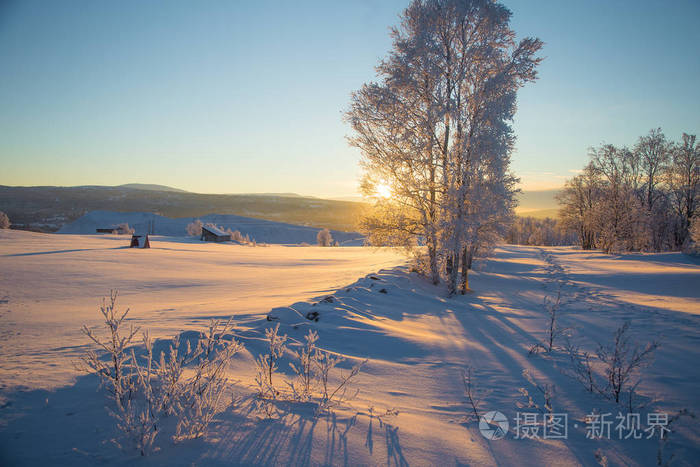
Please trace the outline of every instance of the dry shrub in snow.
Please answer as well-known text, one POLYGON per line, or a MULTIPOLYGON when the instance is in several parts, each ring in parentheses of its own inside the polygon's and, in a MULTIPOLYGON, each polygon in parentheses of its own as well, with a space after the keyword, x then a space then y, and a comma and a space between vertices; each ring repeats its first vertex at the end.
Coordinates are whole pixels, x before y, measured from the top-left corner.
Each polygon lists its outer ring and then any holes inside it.
POLYGON ((359 391, 355 391, 352 395, 348 394, 351 380, 359 374, 362 366, 368 361, 366 360, 360 361, 354 365, 348 373, 340 372, 337 384, 333 385, 329 382, 330 371, 340 363, 344 362, 345 358, 334 355, 326 351, 319 351, 315 353, 315 363, 318 373, 318 380, 320 384, 321 394, 319 404, 319 408, 323 410, 327 410, 357 396, 359 391))
POLYGON ((563 284, 559 282, 556 296, 553 300, 550 296, 545 296, 543 303, 548 315, 548 319, 546 333, 546 339, 544 343, 538 343, 533 345, 530 349, 530 354, 536 353, 541 350, 543 350, 549 353, 553 350, 554 344, 557 339, 568 331, 568 329, 560 327, 558 321, 558 317, 562 304, 562 294, 563 284))
MULTIPOLYGON (((482 391, 476 386, 474 371, 472 367, 468 366, 462 375, 466 395, 472 409, 474 416, 474 420, 479 421, 481 414, 481 408, 483 400, 486 397, 491 393, 491 390, 482 391)), ((471 419, 471 417, 467 415, 467 420, 471 419)))
POLYGON ((285 354, 287 337, 286 335, 279 336, 279 323, 273 328, 269 328, 265 330, 265 336, 268 343, 268 352, 258 356, 256 363, 257 371, 255 379, 258 389, 258 393, 259 399, 275 399, 279 394, 279 390, 275 388, 273 376, 278 368, 278 360, 285 354))
POLYGON ((5 212, 0 211, 0 229, 9 229, 11 224, 9 218, 5 212))
POLYGON ((315 363, 318 350, 315 344, 318 339, 318 335, 314 330, 310 330, 305 337, 305 344, 299 352, 294 352, 294 355, 298 361, 296 363, 292 362, 290 366, 296 375, 296 381, 289 382, 287 383, 292 391, 295 400, 304 401, 308 400, 312 397, 314 381, 316 377, 316 372, 315 363))
POLYGON ((203 226, 202 222, 198 219, 190 223, 186 226, 186 231, 189 236, 194 236, 196 237, 201 236, 202 232, 202 226, 203 226))
POLYGON ((280 388, 276 386, 275 374, 278 369, 278 362, 285 353, 290 353, 296 360, 289 364, 295 375, 293 380, 284 381, 291 391, 287 399, 299 402, 307 402, 316 398, 319 411, 327 410, 355 397, 358 392, 350 393, 350 383, 356 377, 367 360, 358 362, 347 372, 338 371, 336 377, 332 376, 333 369, 346 360, 345 358, 321 349, 316 346, 318 335, 311 329, 305 337, 305 342, 299 351, 292 351, 287 348, 287 335, 279 335, 279 323, 273 328, 268 328, 265 332, 269 350, 256 359, 257 373, 255 379, 258 389, 258 406, 268 417, 272 417, 276 411, 270 401, 283 397, 280 388))
POLYGON ((120 313, 116 311, 117 292, 112 291, 109 303, 104 301, 101 309, 107 333, 104 338, 98 337, 94 331, 84 325, 83 332, 105 352, 102 357, 92 350, 88 351, 82 361, 83 369, 98 374, 103 382, 109 389, 114 406, 110 412, 117 422, 117 426, 123 437, 131 441, 144 457, 152 451, 154 443, 163 426, 162 420, 171 416, 177 421, 174 441, 203 436, 214 417, 229 405, 224 396, 227 382, 226 371, 233 356, 241 349, 242 345, 233 339, 223 339, 232 329, 231 320, 223 323, 213 320, 210 324, 207 332, 201 334, 193 346, 189 340, 183 349, 179 337, 174 338, 167 349, 154 356, 154 343, 146 331, 143 335, 141 351, 138 355, 134 346, 127 350, 138 330, 133 328, 122 335, 121 326, 128 312, 120 313))
POLYGON ((594 357, 590 352, 582 350, 567 340, 566 347, 566 351, 569 356, 571 364, 571 369, 574 377, 590 392, 599 391, 596 379, 596 375, 593 366, 594 357))
POLYGON ((327 247, 332 245, 333 240, 330 232, 329 229, 325 228, 321 230, 320 230, 317 235, 317 242, 319 246, 327 247))
POLYGON ((629 331, 631 322, 627 321, 616 330, 612 343, 608 345, 600 345, 597 354, 599 360, 603 363, 606 386, 602 389, 603 394, 619 403, 621 395, 625 390, 630 392, 630 399, 638 383, 635 379, 636 374, 651 363, 654 351, 659 347, 658 341, 653 341, 643 346, 633 345, 629 331))
POLYGON ((525 397, 527 402, 525 403, 518 402, 516 405, 520 408, 532 408, 536 409, 542 413, 553 413, 553 407, 552 402, 555 391, 555 385, 548 383, 538 383, 528 370, 523 370, 522 375, 537 391, 540 395, 542 400, 540 404, 536 403, 534 398, 526 388, 519 388, 519 392, 525 397))

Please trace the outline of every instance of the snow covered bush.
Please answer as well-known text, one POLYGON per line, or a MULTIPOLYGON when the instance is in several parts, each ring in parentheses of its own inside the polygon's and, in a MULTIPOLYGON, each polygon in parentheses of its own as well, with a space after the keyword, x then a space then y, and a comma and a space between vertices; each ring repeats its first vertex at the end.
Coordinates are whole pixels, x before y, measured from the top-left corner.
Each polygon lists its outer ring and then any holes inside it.
POLYGON ((331 246, 333 241, 332 236, 329 230, 330 229, 325 228, 321 230, 320 230, 317 235, 317 242, 319 246, 327 247, 331 246))
POLYGON ((242 349, 242 345, 234 339, 226 339, 232 328, 231 320, 224 322, 212 320, 206 333, 200 333, 193 346, 189 339, 183 348, 179 336, 172 339, 167 349, 154 353, 154 343, 147 332, 143 333, 141 349, 129 348, 138 329, 130 328, 129 332, 122 334, 121 326, 129 310, 119 314, 116 310, 117 293, 112 291, 109 302, 104 301, 101 310, 108 333, 104 338, 98 337, 94 331, 84 325, 83 332, 105 352, 102 356, 90 348, 82 360, 82 369, 100 375, 102 384, 109 388, 113 407, 107 409, 116 420, 118 431, 145 456, 153 451, 156 438, 164 428, 163 419, 173 417, 176 421, 176 428, 172 438, 176 441, 203 436, 214 417, 228 406, 231 400, 224 397, 228 383, 226 372, 233 356, 242 349))
POLYGON ((228 382, 226 372, 234 355, 243 349, 243 345, 234 339, 223 339, 233 330, 232 318, 225 322, 214 320, 210 322, 207 333, 198 340, 197 347, 190 358, 194 363, 194 372, 185 385, 183 395, 180 402, 181 407, 177 429, 174 439, 179 440, 190 438, 196 438, 204 435, 208 426, 213 420, 214 416, 224 410, 229 402, 223 398, 228 382))
POLYGON ((0 229, 9 229, 11 224, 9 218, 5 212, 0 211, 0 229))
POLYGON ((201 236, 202 232, 202 226, 203 226, 202 222, 198 219, 190 223, 186 226, 186 231, 189 236, 193 236, 197 237, 201 236))
POLYGON ((128 307, 123 313, 118 312, 116 303, 118 295, 117 290, 110 290, 109 302, 104 297, 100 308, 107 334, 103 337, 98 336, 95 331, 84 325, 82 331, 88 338, 108 355, 108 361, 103 360, 95 350, 88 349, 81 360, 81 368, 97 374, 100 378, 101 382, 113 395, 118 405, 125 402, 124 398, 128 388, 131 384, 131 356, 126 350, 131 344, 139 328, 130 327, 126 333, 122 332, 122 324, 129 311, 128 307))
POLYGON ((117 225, 114 231, 113 230, 113 234, 128 235, 132 235, 135 233, 135 229, 130 227, 128 223, 122 223, 118 225, 117 225))
POLYGON ((240 231, 238 230, 233 231, 229 228, 227 228, 226 233, 230 234, 231 236, 232 241, 237 242, 242 244, 247 243, 240 231))

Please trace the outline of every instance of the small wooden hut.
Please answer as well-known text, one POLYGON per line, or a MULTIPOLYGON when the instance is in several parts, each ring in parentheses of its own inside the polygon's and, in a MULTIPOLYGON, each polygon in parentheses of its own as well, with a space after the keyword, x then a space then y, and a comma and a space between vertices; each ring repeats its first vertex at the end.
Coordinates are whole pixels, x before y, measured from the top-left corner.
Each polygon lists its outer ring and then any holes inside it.
POLYGON ((150 248, 150 244, 149 237, 148 235, 132 235, 131 243, 130 244, 130 248, 150 248))
POLYGON ((215 227, 209 226, 202 226, 201 240, 204 241, 222 242, 231 241, 231 235, 222 231, 221 229, 215 227))

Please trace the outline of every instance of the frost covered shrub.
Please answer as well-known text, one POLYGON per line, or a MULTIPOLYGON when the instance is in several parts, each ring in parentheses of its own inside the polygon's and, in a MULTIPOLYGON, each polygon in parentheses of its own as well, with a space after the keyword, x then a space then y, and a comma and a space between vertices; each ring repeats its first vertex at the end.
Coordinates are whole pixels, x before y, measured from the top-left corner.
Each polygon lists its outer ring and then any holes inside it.
POLYGON ((193 347, 189 340, 184 348, 177 337, 173 339, 168 348, 155 357, 153 342, 147 332, 143 333, 141 354, 137 355, 135 348, 125 349, 131 344, 138 329, 131 328, 123 336, 120 327, 129 310, 121 314, 116 311, 117 292, 112 291, 109 303, 104 300, 101 310, 108 333, 103 339, 97 336, 94 331, 84 326, 82 331, 105 352, 106 359, 89 349, 82 360, 84 370, 99 374, 103 384, 109 388, 114 407, 109 413, 116 419, 118 429, 144 456, 153 451, 153 445, 163 426, 163 419, 173 416, 177 422, 176 431, 172 438, 176 441, 203 436, 214 417, 229 405, 224 395, 227 386, 226 371, 232 358, 243 347, 235 339, 223 339, 232 329, 231 320, 224 322, 212 320, 206 333, 202 333, 193 347))
POLYGON ((202 226, 203 226, 202 222, 198 219, 190 223, 186 226, 186 231, 189 236, 197 236, 195 237, 201 236, 202 232, 202 226))
POLYGON ((330 232, 329 229, 325 228, 321 230, 320 230, 317 235, 317 242, 319 246, 327 247, 332 245, 333 240, 330 232))
POLYGON ((690 241, 688 247, 686 248, 686 252, 692 254, 700 254, 700 215, 693 217, 689 231, 689 235, 690 241))
POLYGON ((113 234, 121 234, 132 235, 135 233, 135 229, 130 227, 128 223, 120 223, 113 232, 113 234))
POLYGON ((315 344, 318 339, 318 335, 314 330, 310 330, 305 337, 305 344, 299 352, 293 352, 298 362, 289 364, 296 375, 296 381, 289 382, 287 383, 291 389, 295 400, 305 401, 310 399, 312 395, 314 387, 314 381, 316 378, 316 363, 318 351, 315 344))
POLYGON ((259 356, 256 362, 257 371, 255 379, 258 389, 258 395, 260 399, 275 399, 279 394, 279 390, 274 386, 273 376, 278 368, 278 360, 285 354, 287 337, 286 335, 279 335, 279 323, 273 328, 269 328, 265 330, 265 335, 268 342, 268 352, 259 356))
POLYGON ((268 344, 268 351, 258 357, 256 361, 257 371, 255 379, 258 389, 258 407, 271 418, 276 411, 271 402, 284 396, 274 380, 280 358, 288 352, 296 359, 290 363, 290 367, 295 375, 293 379, 285 381, 291 392, 285 399, 300 402, 317 401, 319 410, 327 410, 355 397, 359 391, 349 394, 351 381, 356 377, 367 360, 358 362, 346 373, 339 371, 336 378, 332 376, 332 370, 347 359, 316 347, 318 334, 311 329, 305 337, 305 342, 298 351, 292 351, 287 346, 287 335, 279 335, 279 323, 273 328, 267 328, 265 333, 268 344))
MULTIPOLYGON (((466 395, 472 409, 474 420, 478 421, 481 416, 483 399, 489 395, 493 391, 489 390, 481 390, 476 385, 473 367, 469 366, 462 372, 462 377, 466 395)), ((472 419, 471 415, 467 415, 467 420, 472 419)))
POLYGON ((359 374, 362 366, 368 361, 364 360, 355 364, 348 373, 344 373, 340 372, 338 383, 333 386, 329 381, 330 371, 340 363, 344 362, 345 358, 334 355, 327 351, 320 351, 315 354, 315 364, 318 374, 317 378, 320 384, 320 396, 319 405, 320 409, 325 410, 329 409, 357 396, 359 391, 355 391, 352 395, 348 394, 351 380, 359 374))
POLYGON ((131 382, 131 356, 126 350, 131 344, 139 328, 130 327, 127 333, 123 334, 122 323, 129 311, 128 307, 123 313, 118 313, 116 304, 118 295, 117 290, 110 290, 109 302, 104 297, 100 309, 107 333, 104 338, 100 337, 92 330, 86 326, 82 326, 82 332, 109 356, 109 361, 104 361, 96 351, 89 349, 81 360, 81 368, 95 373, 100 377, 101 385, 105 386, 113 395, 118 404, 124 402, 124 397, 131 382))
POLYGON ((600 345, 597 354, 599 360, 603 363, 606 385, 601 392, 619 404, 621 395, 625 390, 629 391, 630 399, 638 383, 634 381, 635 374, 650 364, 654 352, 659 346, 658 341, 653 341, 643 346, 634 345, 629 334, 630 322, 626 321, 623 325, 616 330, 612 343, 606 346, 600 345))
POLYGON ((532 408, 536 409, 542 413, 551 413, 554 411, 552 403, 556 388, 554 384, 546 383, 541 383, 537 382, 526 368, 522 373, 523 377, 535 388, 540 395, 541 399, 540 404, 536 403, 533 397, 528 390, 524 387, 519 388, 519 392, 524 396, 527 402, 526 403, 518 402, 515 404, 520 408, 532 408))
POLYGON ((563 328, 559 325, 558 318, 563 303, 562 298, 562 294, 563 286, 562 282, 558 282, 558 287, 556 297, 544 296, 543 305, 547 312, 548 318, 546 332, 546 338, 544 343, 538 343, 532 346, 530 350, 531 355, 532 354, 542 350, 550 354, 554 348, 555 341, 568 332, 569 328, 563 328))
POLYGON ((243 236, 240 231, 237 230, 233 231, 229 228, 227 228, 226 233, 230 234, 231 236, 232 241, 234 241, 240 243, 246 243, 246 242, 243 236))
POLYGON ((9 217, 4 212, 0 211, 0 229, 9 229, 11 224, 10 223, 9 217))

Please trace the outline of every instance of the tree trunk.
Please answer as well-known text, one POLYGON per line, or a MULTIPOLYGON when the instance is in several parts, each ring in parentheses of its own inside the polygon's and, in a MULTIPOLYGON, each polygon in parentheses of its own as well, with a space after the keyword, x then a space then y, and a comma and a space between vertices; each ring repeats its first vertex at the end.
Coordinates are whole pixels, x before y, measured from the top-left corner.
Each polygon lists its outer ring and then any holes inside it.
POLYGON ((471 249, 465 247, 462 251, 462 259, 461 282, 461 294, 464 295, 469 290, 468 283, 468 271, 471 265, 471 249))
POLYGON ((440 278, 439 274, 439 270, 437 260, 437 253, 435 243, 431 240, 428 248, 429 256, 429 260, 431 279, 433 285, 439 284, 440 278))

